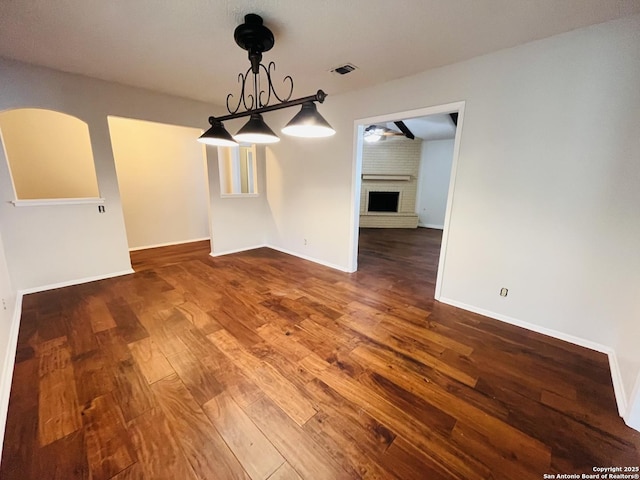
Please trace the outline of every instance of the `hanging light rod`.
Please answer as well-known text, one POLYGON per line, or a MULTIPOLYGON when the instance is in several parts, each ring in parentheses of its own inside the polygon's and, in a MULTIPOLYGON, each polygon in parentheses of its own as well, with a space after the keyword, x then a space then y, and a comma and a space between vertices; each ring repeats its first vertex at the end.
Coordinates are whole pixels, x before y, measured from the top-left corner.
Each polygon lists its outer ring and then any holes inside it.
POLYGON ((272 32, 264 25, 261 16, 254 14, 247 14, 244 22, 234 30, 234 39, 239 46, 248 52, 248 57, 251 65, 247 71, 238 75, 238 80, 241 84, 240 94, 236 104, 232 107, 233 94, 228 94, 226 103, 228 115, 216 117, 209 117, 210 128, 198 140, 204 144, 223 146, 235 146, 238 142, 261 143, 274 143, 281 139, 267 126, 261 114, 302 104, 301 110, 282 130, 285 134, 302 137, 322 137, 334 135, 335 131, 317 110, 315 102, 323 103, 327 94, 320 89, 315 95, 290 100, 293 92, 293 80, 290 75, 284 78, 283 83, 289 82, 289 93, 285 96, 280 96, 275 90, 271 76, 276 67, 273 61, 266 66, 262 63, 262 53, 271 49, 275 42, 272 32), (239 118, 250 115, 250 119, 234 137, 224 128, 223 121, 239 118), (261 76, 266 79, 266 88, 262 88, 261 76), (272 96, 279 102, 270 105, 272 96))
POLYGON ((285 101, 277 104, 265 106, 252 110, 234 113, 218 117, 210 116, 208 121, 212 126, 214 122, 221 122, 251 115, 255 113, 259 114, 304 104, 310 102, 316 102, 323 103, 327 95, 324 91, 318 90, 317 94, 304 97, 298 99, 285 101))

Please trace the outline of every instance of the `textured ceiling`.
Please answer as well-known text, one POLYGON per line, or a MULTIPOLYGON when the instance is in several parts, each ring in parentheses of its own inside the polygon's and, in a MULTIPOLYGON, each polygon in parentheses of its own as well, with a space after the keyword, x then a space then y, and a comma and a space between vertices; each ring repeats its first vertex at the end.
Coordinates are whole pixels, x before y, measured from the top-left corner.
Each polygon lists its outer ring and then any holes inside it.
POLYGON ((259 13, 275 34, 276 44, 263 60, 276 62, 275 83, 288 74, 295 80, 294 97, 306 96, 321 88, 332 94, 368 86, 584 26, 640 12, 640 0, 280 0, 0 0, 0 55, 61 70, 191 98, 223 104, 227 93, 238 91, 237 74, 248 67, 246 53, 234 44, 233 31, 247 13, 259 13), (347 62, 355 64, 360 69, 344 77, 329 73, 330 69, 347 62))

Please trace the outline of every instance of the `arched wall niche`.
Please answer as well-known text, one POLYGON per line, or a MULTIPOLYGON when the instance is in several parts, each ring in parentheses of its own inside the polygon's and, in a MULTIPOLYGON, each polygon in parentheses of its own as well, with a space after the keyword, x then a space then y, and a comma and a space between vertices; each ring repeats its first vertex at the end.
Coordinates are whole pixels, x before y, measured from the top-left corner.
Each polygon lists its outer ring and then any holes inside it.
POLYGON ((34 108, 20 108, 0 112, 0 137, 8 164, 16 201, 99 198, 99 192, 88 125, 76 117, 56 111, 34 108))

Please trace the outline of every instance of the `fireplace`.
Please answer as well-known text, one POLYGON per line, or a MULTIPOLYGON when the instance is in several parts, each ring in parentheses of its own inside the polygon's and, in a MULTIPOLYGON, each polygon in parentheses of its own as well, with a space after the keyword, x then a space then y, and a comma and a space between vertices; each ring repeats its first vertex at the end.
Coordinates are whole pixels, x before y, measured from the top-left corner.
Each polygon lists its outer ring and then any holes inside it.
POLYGON ((417 228, 418 218, 416 211, 417 190, 422 148, 421 143, 402 138, 389 137, 386 142, 380 142, 376 145, 364 145, 362 152, 362 163, 359 217, 359 227, 364 228, 417 228))
POLYGON ((401 192, 379 191, 368 191, 368 212, 398 212, 399 196, 401 192))

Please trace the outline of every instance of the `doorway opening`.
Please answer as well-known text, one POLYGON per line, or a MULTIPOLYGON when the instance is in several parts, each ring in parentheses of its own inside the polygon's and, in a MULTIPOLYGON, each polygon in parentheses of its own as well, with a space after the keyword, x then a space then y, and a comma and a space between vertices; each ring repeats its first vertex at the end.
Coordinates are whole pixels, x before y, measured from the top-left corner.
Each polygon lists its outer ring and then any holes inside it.
POLYGON ((355 124, 352 213, 350 271, 356 271, 358 264, 358 252, 360 228, 411 228, 422 227, 443 230, 436 278, 434 299, 439 299, 442 286, 453 198, 465 103, 462 101, 443 105, 393 113, 356 120, 355 124), (396 211, 368 211, 371 192, 399 192, 399 201, 396 211), (426 131, 416 136, 406 124, 413 125, 417 131, 421 128, 419 121, 430 120, 431 124, 440 122, 453 124, 452 131, 447 138, 428 137, 426 131), (425 162, 425 155, 445 155, 450 154, 450 166, 436 167, 425 162), (418 155, 418 161, 394 160, 398 153, 389 153, 394 142, 408 151, 407 156, 418 155), (378 138, 372 140, 378 145, 386 145, 383 149, 373 150, 371 140, 371 135, 378 138), (373 159, 364 165, 365 150, 373 159), (446 139, 450 141, 436 145, 436 141, 446 139), (422 145, 410 142, 420 141, 424 137, 422 145))

